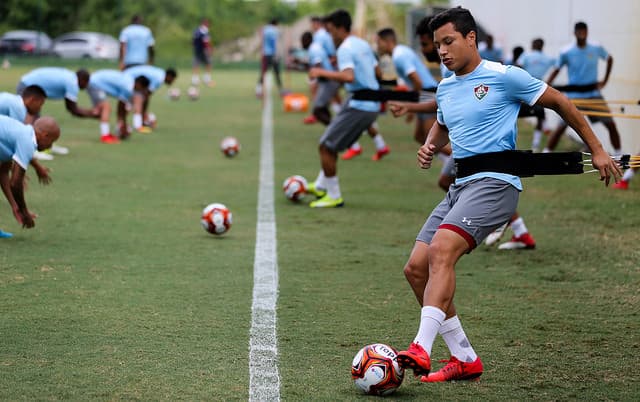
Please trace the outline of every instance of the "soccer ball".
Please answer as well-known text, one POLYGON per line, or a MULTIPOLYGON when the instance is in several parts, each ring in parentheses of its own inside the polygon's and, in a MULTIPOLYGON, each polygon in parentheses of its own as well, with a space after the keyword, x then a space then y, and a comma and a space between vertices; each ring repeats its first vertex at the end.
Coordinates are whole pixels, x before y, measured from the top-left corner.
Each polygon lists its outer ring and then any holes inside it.
POLYGON ((305 195, 307 190, 307 182, 305 178, 298 175, 294 175, 286 178, 283 184, 283 190, 287 198, 292 201, 298 201, 302 199, 305 195))
POLYGON ((397 351, 393 348, 387 345, 379 343, 375 343, 366 346, 361 349, 354 358, 351 369, 351 374, 356 386, 362 391, 367 394, 384 396, 393 393, 402 383, 404 376, 404 369, 399 366, 397 360, 397 351))
POLYGON ((172 100, 178 100, 180 97, 181 93, 180 89, 176 87, 177 88, 169 88, 168 93, 169 98, 172 100))
POLYGON ((223 234, 229 230, 232 224, 232 214, 225 205, 218 203, 213 203, 206 206, 202 213, 201 220, 201 224, 206 231, 212 234, 219 235, 223 234))
POLYGON ((233 157, 239 153, 240 149, 240 145, 237 139, 234 137, 229 136, 224 138, 221 142, 220 147, 225 156, 229 157, 233 157))
POLYGON ((198 99, 199 97, 199 89, 194 86, 192 86, 188 88, 187 93, 188 97, 192 100, 194 101, 198 99))

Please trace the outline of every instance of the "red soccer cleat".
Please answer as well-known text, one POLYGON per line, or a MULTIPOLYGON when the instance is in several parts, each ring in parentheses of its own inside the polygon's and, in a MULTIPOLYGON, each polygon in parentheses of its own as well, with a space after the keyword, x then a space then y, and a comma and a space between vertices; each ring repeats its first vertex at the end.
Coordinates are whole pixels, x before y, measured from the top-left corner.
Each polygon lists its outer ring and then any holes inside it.
POLYGON ((381 159, 386 155, 390 153, 390 149, 386 144, 385 147, 379 150, 372 156, 372 160, 375 161, 377 161, 381 159))
POLYGON ((443 360, 440 362, 447 362, 446 365, 436 372, 421 377, 421 382, 439 382, 463 380, 478 380, 483 372, 483 365, 479 357, 474 361, 470 363, 461 361, 452 355, 449 361, 443 360))
POLYGON ((349 160, 361 154, 362 152, 362 148, 359 148, 356 150, 349 148, 341 157, 342 160, 349 160))
POLYGON ((411 343, 408 350, 399 352, 397 357, 397 361, 400 366, 405 369, 412 369, 415 376, 424 376, 428 375, 431 369, 431 364, 429 355, 423 348, 423 347, 416 343, 411 343))
POLYGON ((317 123, 318 120, 317 119, 314 115, 309 115, 303 119, 303 123, 306 124, 313 124, 317 123))
POLYGON ((517 237, 513 236, 510 241, 503 243, 497 248, 501 250, 526 249, 535 249, 536 243, 532 236, 528 233, 526 233, 517 237))
POLYGON ((100 140, 102 143, 109 144, 116 144, 120 143, 120 139, 115 136, 111 134, 106 134, 108 135, 103 135, 100 140))
POLYGON ((614 183, 612 186, 613 189, 626 190, 628 189, 629 183, 629 182, 625 180, 621 180, 617 183, 614 183))

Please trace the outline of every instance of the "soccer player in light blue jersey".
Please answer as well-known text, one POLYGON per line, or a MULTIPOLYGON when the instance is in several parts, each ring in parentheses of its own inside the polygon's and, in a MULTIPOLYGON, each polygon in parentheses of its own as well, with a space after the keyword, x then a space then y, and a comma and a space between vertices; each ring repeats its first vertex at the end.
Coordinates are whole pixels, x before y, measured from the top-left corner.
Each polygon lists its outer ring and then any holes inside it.
POLYGON ((101 136, 100 141, 106 144, 115 144, 119 143, 121 139, 127 138, 129 134, 126 128, 126 123, 127 107, 132 106, 135 114, 142 115, 144 96, 149 87, 149 80, 144 76, 139 76, 134 78, 127 74, 118 70, 113 70, 106 69, 97 71, 92 74, 87 91, 92 101, 94 106, 100 112, 100 132, 101 136), (111 133, 109 119, 110 121, 111 107, 107 97, 112 97, 118 99, 118 111, 117 124, 120 128, 120 139, 111 133))
POLYGON ((272 19, 269 24, 265 25, 260 32, 262 46, 261 65, 260 73, 257 86, 256 87, 256 97, 262 97, 262 90, 264 79, 264 75, 269 68, 273 69, 274 74, 281 96, 286 93, 283 89, 282 82, 280 76, 280 63, 278 51, 278 43, 280 35, 277 19, 272 19))
POLYGON ((171 68, 164 70, 158 67, 147 65, 142 65, 125 69, 123 72, 134 79, 144 75, 149 81, 148 89, 139 93, 144 97, 142 113, 134 111, 133 120, 133 127, 138 133, 147 134, 152 132, 151 123, 149 116, 148 110, 151 96, 162 84, 171 85, 177 77, 177 73, 175 69, 171 68))
MULTIPOLYGON (((11 207, 15 218, 25 229, 35 227, 34 216, 28 209, 24 197, 24 184, 26 170, 36 150, 48 149, 60 137, 60 130, 58 125, 52 117, 41 117, 34 122, 33 126, 25 124, 7 116, 0 116, 0 186, 11 207)), ((0 238, 12 237, 12 234, 0 230, 0 238)))
POLYGON ((503 52, 501 48, 495 46, 494 37, 488 34, 485 40, 479 51, 481 58, 486 60, 498 62, 503 63, 503 52))
MULTIPOLYGON (((312 89, 313 95, 313 104, 312 115, 316 121, 319 121, 326 126, 331 122, 331 112, 329 107, 332 99, 334 98, 340 87, 340 83, 336 81, 325 79, 319 79, 315 81, 315 88, 312 89)), ((328 54, 322 44, 313 40, 313 35, 307 31, 301 36, 301 42, 303 49, 307 50, 308 58, 309 68, 321 68, 328 71, 334 69, 328 54)))
MULTIPOLYGON (((320 139, 319 151, 322 168, 315 182, 310 184, 309 190, 320 198, 309 205, 314 208, 322 208, 339 207, 344 204, 338 181, 337 170, 337 157, 338 153, 345 150, 359 138, 362 132, 371 126, 375 121, 380 109, 380 102, 353 100, 352 98, 331 122, 320 139)), ((326 27, 338 47, 337 52, 338 71, 326 70, 318 67, 310 69, 309 74, 310 78, 324 78, 344 83, 347 91, 352 92, 363 89, 378 90, 379 86, 377 79, 380 73, 374 53, 367 42, 351 34, 351 16, 346 10, 337 10, 326 17, 326 27)))
MULTIPOLYGON (((462 256, 471 251, 490 233, 509 219, 515 212, 522 184, 515 174, 493 172, 488 168, 470 163, 468 157, 516 149, 517 117, 521 102, 529 104, 539 103, 558 112, 579 134, 591 150, 594 165, 607 185, 613 175, 616 181, 621 173, 615 162, 605 151, 588 124, 568 98, 520 68, 483 60, 477 50, 475 20, 468 10, 459 7, 447 10, 435 16, 430 23, 441 59, 448 69, 456 74, 441 81, 437 91, 438 117, 425 142, 418 152, 418 165, 424 169, 430 168, 436 152, 450 142, 457 162, 470 168, 467 176, 458 176, 445 198, 434 210, 419 233, 408 261, 404 268, 404 273, 421 307, 420 326, 408 349, 398 353, 397 361, 404 369, 411 369, 425 382, 477 379, 483 373, 483 365, 464 332, 453 302, 455 291, 455 265, 462 256), (430 356, 434 340, 438 334, 442 336, 451 354, 449 362, 440 370, 432 374, 430 356)), ((501 160, 499 154, 490 160, 495 164, 501 160)))
POLYGON ((150 29, 142 24, 142 16, 136 15, 132 17, 131 24, 126 27, 120 32, 119 39, 120 44, 119 57, 119 64, 120 70, 139 65, 148 64, 153 64, 154 60, 154 47, 155 41, 152 33, 150 29))
MULTIPOLYGON (((597 89, 576 92, 572 91, 566 93, 570 99, 594 99, 604 101, 600 91, 608 83, 613 64, 613 57, 600 45, 587 42, 588 28, 585 22, 577 22, 574 27, 576 42, 562 51, 556 63, 556 67, 548 78, 547 83, 551 85, 563 66, 567 66, 569 85, 596 85, 597 89), (607 65, 604 79, 599 82, 598 71, 598 59, 606 60, 607 65)), ((611 116, 588 116, 591 123, 602 122, 609 132, 610 141, 615 155, 619 155, 621 151, 621 143, 616 124, 611 116)), ((553 151, 568 125, 564 122, 558 126, 549 139, 545 151, 553 151)))

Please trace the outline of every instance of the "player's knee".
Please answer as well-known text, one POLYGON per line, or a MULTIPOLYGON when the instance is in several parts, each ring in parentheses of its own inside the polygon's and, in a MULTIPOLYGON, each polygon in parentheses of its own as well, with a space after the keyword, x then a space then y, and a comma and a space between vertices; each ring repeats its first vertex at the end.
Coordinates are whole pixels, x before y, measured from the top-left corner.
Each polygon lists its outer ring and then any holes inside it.
POLYGON ((425 282, 428 277, 428 273, 429 269, 427 262, 421 263, 410 258, 405 265, 403 271, 404 275, 408 282, 412 283, 417 282, 425 282))

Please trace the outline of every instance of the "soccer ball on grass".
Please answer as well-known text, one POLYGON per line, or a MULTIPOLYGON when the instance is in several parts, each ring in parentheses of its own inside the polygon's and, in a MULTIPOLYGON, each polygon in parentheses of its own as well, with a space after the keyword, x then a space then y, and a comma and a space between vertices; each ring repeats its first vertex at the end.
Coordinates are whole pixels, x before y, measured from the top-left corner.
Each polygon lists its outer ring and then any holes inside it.
POLYGON ((202 212, 201 223, 204 229, 208 232, 215 235, 219 235, 223 234, 229 230, 232 224, 232 214, 225 205, 218 203, 213 203, 206 206, 202 212))
POLYGON ((304 177, 297 175, 286 178, 283 184, 283 190, 286 197, 290 200, 295 202, 299 201, 306 195, 307 189, 307 181, 304 177))
POLYGON ((220 146, 221 150, 225 156, 229 157, 233 157, 239 153, 240 149, 240 145, 237 139, 234 137, 229 136, 224 138, 221 142, 220 146))
POLYGON ((379 343, 364 346, 354 357, 351 369, 351 374, 356 386, 366 394, 384 396, 393 393, 402 383, 404 376, 404 369, 399 366, 397 360, 397 351, 393 348, 387 345, 379 343))

